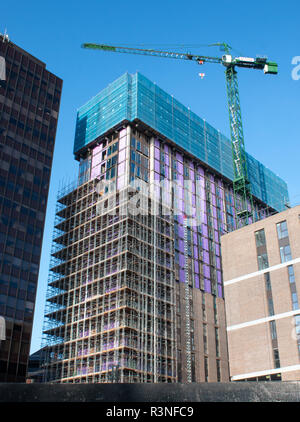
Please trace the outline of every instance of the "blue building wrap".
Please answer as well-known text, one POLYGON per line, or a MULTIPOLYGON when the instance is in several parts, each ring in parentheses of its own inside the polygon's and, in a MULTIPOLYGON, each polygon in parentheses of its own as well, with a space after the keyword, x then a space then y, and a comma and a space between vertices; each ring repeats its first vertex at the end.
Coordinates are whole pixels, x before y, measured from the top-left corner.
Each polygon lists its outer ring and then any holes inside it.
MULTIPOLYGON (((126 73, 109 85, 78 110, 77 117, 74 147, 74 155, 110 129, 125 120, 133 121, 137 118, 229 179, 233 180, 234 176, 231 141, 212 126, 140 73, 130 74, 126 73)), ((278 211, 285 209, 284 203, 288 200, 288 191, 286 183, 278 176, 246 152, 247 158, 248 174, 253 195, 278 211)))

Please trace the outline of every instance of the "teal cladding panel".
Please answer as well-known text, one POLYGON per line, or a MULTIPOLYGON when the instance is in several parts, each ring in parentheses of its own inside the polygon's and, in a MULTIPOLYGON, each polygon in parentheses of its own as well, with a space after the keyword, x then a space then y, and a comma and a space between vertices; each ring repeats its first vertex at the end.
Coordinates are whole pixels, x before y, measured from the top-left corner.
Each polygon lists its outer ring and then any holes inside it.
MULTIPOLYGON (((74 149, 75 154, 111 128, 124 120, 132 121, 135 119, 139 119, 220 173, 232 180, 234 176, 231 145, 231 141, 213 127, 151 81, 139 73, 132 75, 126 73, 108 86, 78 110, 75 136, 74 149)), ((248 172, 253 194, 264 202, 279 211, 284 210, 284 204, 288 199, 288 192, 286 183, 254 158, 247 153, 247 160, 248 172)))

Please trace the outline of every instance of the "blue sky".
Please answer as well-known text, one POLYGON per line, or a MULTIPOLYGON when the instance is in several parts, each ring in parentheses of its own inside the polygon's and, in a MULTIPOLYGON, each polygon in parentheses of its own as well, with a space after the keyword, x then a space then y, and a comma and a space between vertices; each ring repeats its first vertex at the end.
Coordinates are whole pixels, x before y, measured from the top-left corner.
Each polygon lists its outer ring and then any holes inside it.
POLYGON ((143 44, 148 48, 162 49, 172 45, 199 45, 186 49, 192 52, 207 55, 221 54, 216 47, 201 47, 200 45, 223 41, 228 43, 240 54, 247 56, 266 55, 271 60, 279 63, 279 72, 277 76, 265 75, 260 71, 239 69, 239 82, 246 150, 287 182, 292 205, 300 204, 299 167, 299 137, 300 133, 299 102, 300 82, 292 79, 292 57, 300 56, 299 27, 300 3, 295 0, 276 2, 270 0, 245 2, 236 0, 217 0, 213 2, 168 0, 152 0, 148 2, 133 0, 114 1, 90 0, 82 1, 72 0, 44 2, 34 0, 18 1, 1 3, 0 33, 6 28, 12 41, 46 63, 48 69, 64 80, 63 90, 51 180, 40 270, 31 352, 40 348, 43 317, 56 198, 59 182, 76 179, 77 166, 72 153, 77 108, 115 79, 126 72, 134 73, 138 70, 229 137, 229 126, 224 71, 222 65, 210 64, 201 67, 192 62, 171 60, 124 54, 107 53, 81 49, 81 44, 85 42, 132 45, 143 44), (206 75, 203 80, 197 75, 203 71, 206 75))

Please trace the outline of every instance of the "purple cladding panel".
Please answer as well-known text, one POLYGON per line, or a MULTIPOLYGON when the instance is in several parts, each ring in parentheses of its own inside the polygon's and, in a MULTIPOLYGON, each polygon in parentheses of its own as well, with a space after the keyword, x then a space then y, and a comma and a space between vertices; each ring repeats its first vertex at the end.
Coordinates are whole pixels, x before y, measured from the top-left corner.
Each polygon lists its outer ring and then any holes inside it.
POLYGON ((118 165, 118 176, 123 175, 125 172, 125 162, 122 162, 122 163, 118 165))
POLYGON ((221 269, 221 262, 219 257, 216 257, 216 265, 217 269, 221 269))
MULTIPOLYGON (((155 184, 153 188, 153 194, 155 199, 158 200, 159 200, 160 196, 160 186, 156 184, 155 184)), ((158 176, 158 179, 154 179, 157 180, 159 181, 159 175, 156 174, 158 173, 154 173, 154 176, 158 176)))
POLYGON ((203 264, 203 273, 204 277, 209 278, 210 278, 210 270, 209 265, 203 264))
POLYGON ((201 287, 199 285, 199 275, 197 274, 195 274, 195 287, 197 288, 201 287))
POLYGON ((202 243, 203 249, 207 250, 208 252, 209 248, 209 243, 207 238, 202 237, 202 243))
POLYGON ((198 247, 196 246, 194 246, 193 250, 194 248, 194 258, 197 259, 198 259, 198 247))
POLYGON ((182 214, 184 211, 184 201, 185 200, 181 199, 179 201, 179 209, 182 214))
POLYGON ((204 224, 202 224, 202 235, 205 237, 209 236, 208 235, 208 229, 206 225, 204 224))
POLYGON ((122 137, 119 142, 119 151, 126 147, 127 142, 127 138, 126 137, 122 137))
POLYGON ((209 279, 204 278, 204 288, 205 292, 210 293, 211 293, 211 284, 209 279))
POLYGON ((182 163, 183 161, 183 155, 178 152, 176 152, 176 159, 182 163))
POLYGON ((160 148, 160 141, 157 139, 155 139, 155 146, 159 148, 160 148))
POLYGON ((198 239, 196 230, 193 230, 193 243, 194 245, 198 245, 198 239))
POLYGON ((178 161, 177 164, 177 170, 180 175, 183 175, 183 165, 182 163, 178 161))
POLYGON ((222 282, 221 271, 217 270, 217 281, 220 285, 222 282))
POLYGON ((170 163, 169 150, 169 149, 167 145, 164 146, 165 154, 165 161, 166 165, 168 165, 169 167, 170 163))
POLYGON ((155 147, 154 150, 154 158, 159 161, 160 159, 160 149, 155 147))
POLYGON ((223 296, 222 285, 220 284, 218 284, 218 297, 222 298, 223 296))
POLYGON ((179 251, 183 253, 184 251, 184 240, 180 238, 178 240, 178 245, 179 251))
POLYGON ((197 169, 196 169, 198 174, 201 174, 199 175, 204 176, 204 169, 202 167, 198 166, 197 165, 197 169))
POLYGON ((185 264, 185 259, 183 254, 181 253, 179 253, 179 264, 181 268, 184 268, 185 264))
POLYGON ((185 273, 184 269, 180 269, 179 272, 179 281, 181 282, 185 282, 185 273))
MULTIPOLYGON (((219 243, 219 234, 218 230, 214 230, 214 234, 215 242, 218 243, 219 243)), ((217 227, 217 224, 216 225, 217 227)))
POLYGON ((207 264, 209 264, 209 252, 204 250, 203 251, 203 261, 207 264))
POLYGON ((181 197, 183 197, 183 192, 184 180, 183 176, 184 175, 178 174, 177 182, 179 187, 182 188, 182 192, 181 197))
POLYGON ((199 274, 199 265, 198 261, 194 261, 194 269, 195 273, 199 274))
POLYGON ((214 218, 213 221, 213 225, 215 230, 218 230, 217 218, 214 218))
MULTIPOLYGON (((178 224, 182 226, 183 226, 184 220, 183 216, 181 215, 179 215, 178 218, 178 224)), ((183 235, 182 237, 184 237, 183 235)))
POLYGON ((212 201, 213 207, 216 207, 216 197, 213 193, 211 196, 212 197, 212 201))
MULTIPOLYGON (((184 237, 184 230, 183 226, 179 224, 178 227, 178 236, 183 239, 184 237)), ((179 241, 180 243, 180 240, 179 241)))
POLYGON ((97 167, 93 167, 91 171, 91 179, 95 178, 95 177, 99 176, 100 172, 100 166, 95 166, 97 167))
POLYGON ((160 163, 159 161, 155 159, 154 162, 154 170, 158 173, 160 173, 160 163))
POLYGON ((92 163, 92 167, 94 167, 98 165, 101 161, 101 154, 98 154, 94 156, 93 154, 92 163))
POLYGON ((218 256, 220 256, 220 248, 218 244, 215 244, 215 249, 217 257, 218 256))
MULTIPOLYGON (((155 172, 154 173, 154 180, 156 181, 160 181, 160 177, 159 173, 155 172)), ((157 186, 158 188, 159 190, 159 186, 157 186)))
POLYGON ((124 161, 126 157, 126 151, 124 148, 123 150, 119 152, 118 157, 118 163, 120 163, 124 161))
POLYGON ((101 143, 100 145, 96 146, 93 150, 93 156, 94 156, 99 153, 102 149, 103 148, 103 144, 101 143))

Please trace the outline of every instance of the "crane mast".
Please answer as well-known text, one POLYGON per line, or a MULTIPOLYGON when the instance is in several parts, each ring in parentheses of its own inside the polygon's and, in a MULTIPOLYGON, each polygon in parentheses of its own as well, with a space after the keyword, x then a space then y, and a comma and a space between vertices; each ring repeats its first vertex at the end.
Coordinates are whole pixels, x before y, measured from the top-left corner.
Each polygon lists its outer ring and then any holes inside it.
POLYGON ((102 44, 89 43, 85 43, 81 46, 86 49, 92 49, 112 52, 145 55, 156 57, 194 61, 201 65, 205 63, 215 63, 224 65, 226 68, 225 72, 230 128, 234 175, 233 187, 235 210, 235 219, 236 227, 240 227, 253 222, 254 212, 251 188, 247 167, 247 162, 244 141, 243 129, 237 76, 236 67, 240 67, 263 70, 265 74, 278 74, 278 65, 274 62, 270 62, 264 57, 233 57, 230 53, 231 47, 225 43, 217 43, 209 45, 211 46, 219 46, 221 50, 225 53, 222 57, 217 57, 168 51, 120 46, 114 46, 102 44))
POLYGON ((236 228, 250 223, 253 216, 253 201, 250 183, 248 175, 246 155, 244 143, 244 139, 238 86, 237 73, 232 65, 225 70, 226 78, 226 83, 228 103, 230 128, 234 174, 233 185, 235 212, 236 228))

